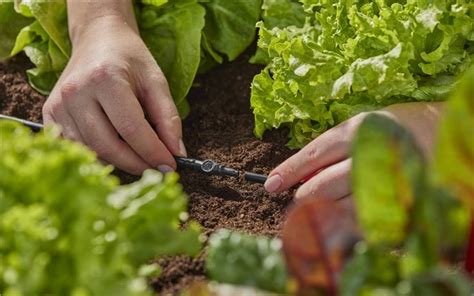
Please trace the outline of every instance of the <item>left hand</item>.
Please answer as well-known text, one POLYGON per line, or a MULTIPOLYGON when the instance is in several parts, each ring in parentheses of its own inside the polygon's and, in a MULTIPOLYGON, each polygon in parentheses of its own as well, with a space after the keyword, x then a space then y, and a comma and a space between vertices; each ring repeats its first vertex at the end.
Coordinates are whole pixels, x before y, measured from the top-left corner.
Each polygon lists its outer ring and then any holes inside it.
MULTIPOLYGON (((285 161, 271 172, 265 184, 265 189, 270 192, 281 192, 299 183, 306 177, 317 172, 314 176, 305 182, 295 193, 295 198, 305 198, 310 197, 340 199, 352 195, 351 176, 351 161, 350 152, 353 139, 360 124, 370 112, 365 112, 355 116, 324 133, 307 145, 297 153, 285 161)), ((416 102, 393 105, 374 112, 391 118, 412 132, 417 143, 427 157, 431 156, 433 144, 436 134, 438 121, 444 104, 439 102, 433 103, 416 102)))

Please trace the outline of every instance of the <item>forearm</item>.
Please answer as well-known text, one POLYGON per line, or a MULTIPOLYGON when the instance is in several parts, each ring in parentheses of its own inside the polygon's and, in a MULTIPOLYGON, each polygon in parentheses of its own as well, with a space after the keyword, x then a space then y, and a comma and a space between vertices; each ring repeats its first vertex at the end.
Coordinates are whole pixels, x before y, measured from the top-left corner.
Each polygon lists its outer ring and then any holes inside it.
POLYGON ((432 156, 434 142, 437 134, 439 122, 443 114, 445 106, 445 102, 415 102, 411 103, 398 104, 387 107, 383 110, 388 113, 388 115, 413 133, 418 143, 427 156, 432 156))
POLYGON ((90 1, 67 0, 68 24, 70 37, 73 44, 74 45, 84 31, 99 20, 110 19, 116 21, 123 22, 135 31, 138 32, 138 28, 133 9, 133 5, 131 0, 112 0, 90 1))

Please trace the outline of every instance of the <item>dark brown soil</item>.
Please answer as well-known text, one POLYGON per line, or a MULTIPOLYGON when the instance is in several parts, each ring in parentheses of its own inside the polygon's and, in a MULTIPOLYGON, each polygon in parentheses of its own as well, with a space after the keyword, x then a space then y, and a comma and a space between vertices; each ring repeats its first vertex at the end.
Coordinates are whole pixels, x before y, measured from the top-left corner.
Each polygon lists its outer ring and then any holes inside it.
MULTIPOLYGON (((195 85, 189 96, 192 112, 184 122, 184 138, 189 156, 200 159, 211 159, 237 169, 262 173, 267 173, 274 167, 293 153, 284 146, 287 139, 286 131, 276 131, 267 134, 263 140, 256 139, 253 134, 253 117, 249 104, 249 87, 252 78, 261 68, 247 63, 249 56, 245 55, 235 62, 217 67, 210 72, 197 78, 195 85)), ((251 184, 239 179, 204 176, 192 171, 185 170, 181 172, 181 181, 190 198, 189 203, 189 212, 191 219, 197 220, 204 228, 207 234, 218 228, 240 229, 252 233, 276 236, 280 233, 285 210, 291 199, 291 194, 270 195, 265 192, 261 184, 251 184)), ((0 113, 37 121, 41 121, 41 107, 45 98, 34 91, 28 86, 24 72, 30 65, 23 55, 0 64, 0 113)), ((204 262, 202 258, 192 259, 181 256, 179 257, 157 259, 163 268, 162 276, 151 283, 158 292, 173 293, 194 280, 204 279, 205 275, 204 262)), ((117 173, 124 183, 137 179, 122 172, 117 173)))

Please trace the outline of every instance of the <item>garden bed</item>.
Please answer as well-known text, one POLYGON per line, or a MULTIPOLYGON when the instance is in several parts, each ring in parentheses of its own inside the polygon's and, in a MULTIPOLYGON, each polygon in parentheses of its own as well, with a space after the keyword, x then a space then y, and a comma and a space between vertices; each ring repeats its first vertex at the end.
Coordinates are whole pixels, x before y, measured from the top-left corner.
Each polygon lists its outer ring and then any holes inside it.
MULTIPOLYGON (((260 71, 260 67, 248 64, 249 54, 244 54, 235 62, 219 66, 208 73, 197 78, 189 96, 192 112, 184 122, 184 140, 190 157, 201 159, 212 159, 224 164, 238 169, 260 173, 267 173, 274 167, 293 153, 285 147, 288 134, 284 131, 268 132, 262 142, 253 136, 253 117, 249 104, 250 82, 254 75, 260 71)), ((275 236, 280 232, 286 207, 291 199, 291 194, 270 195, 265 192, 262 185, 246 183, 242 180, 218 177, 207 177, 191 171, 182 171, 181 181, 190 198, 189 205, 189 216, 200 223, 208 234, 219 228, 241 229, 251 233, 275 236)), ((32 66, 25 56, 21 55, 0 64, 0 113, 41 122, 41 108, 46 98, 33 90, 27 83, 25 70, 32 66)), ((204 265, 202 260, 183 257, 158 259, 163 268, 161 277, 153 281, 153 287, 159 292, 173 292, 194 280, 204 278, 204 265)), ((116 172, 123 182, 130 182, 137 179, 122 172, 116 172)))

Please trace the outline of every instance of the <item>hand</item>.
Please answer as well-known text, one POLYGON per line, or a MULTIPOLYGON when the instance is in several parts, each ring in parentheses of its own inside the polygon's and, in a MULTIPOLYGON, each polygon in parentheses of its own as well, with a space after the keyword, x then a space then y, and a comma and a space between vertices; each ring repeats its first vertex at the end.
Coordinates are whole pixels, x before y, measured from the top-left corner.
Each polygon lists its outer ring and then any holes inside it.
POLYGON ((181 121, 174 103, 171 97, 165 77, 138 34, 136 27, 129 24, 118 17, 98 17, 89 23, 81 26, 80 34, 75 31, 76 35, 72 36, 73 52, 69 62, 43 108, 43 117, 46 125, 57 124, 62 127, 62 135, 67 138, 84 143, 97 153, 99 158, 127 172, 138 175, 148 168, 157 168, 165 173, 176 168, 173 155, 186 156, 186 152, 182 139, 181 121))
MULTIPOLYGON (((351 172, 351 162, 350 153, 352 141, 360 124, 369 113, 361 113, 322 134, 294 155, 281 164, 271 172, 265 186, 266 190, 270 192, 281 192, 299 183, 306 177, 318 172, 300 187, 295 194, 295 198, 306 198, 310 197, 340 199, 352 195, 350 170, 351 172)), ((406 103, 391 106, 376 112, 391 118, 411 131, 424 154, 430 157, 432 152, 433 142, 435 138, 437 123, 444 103, 406 103)))

